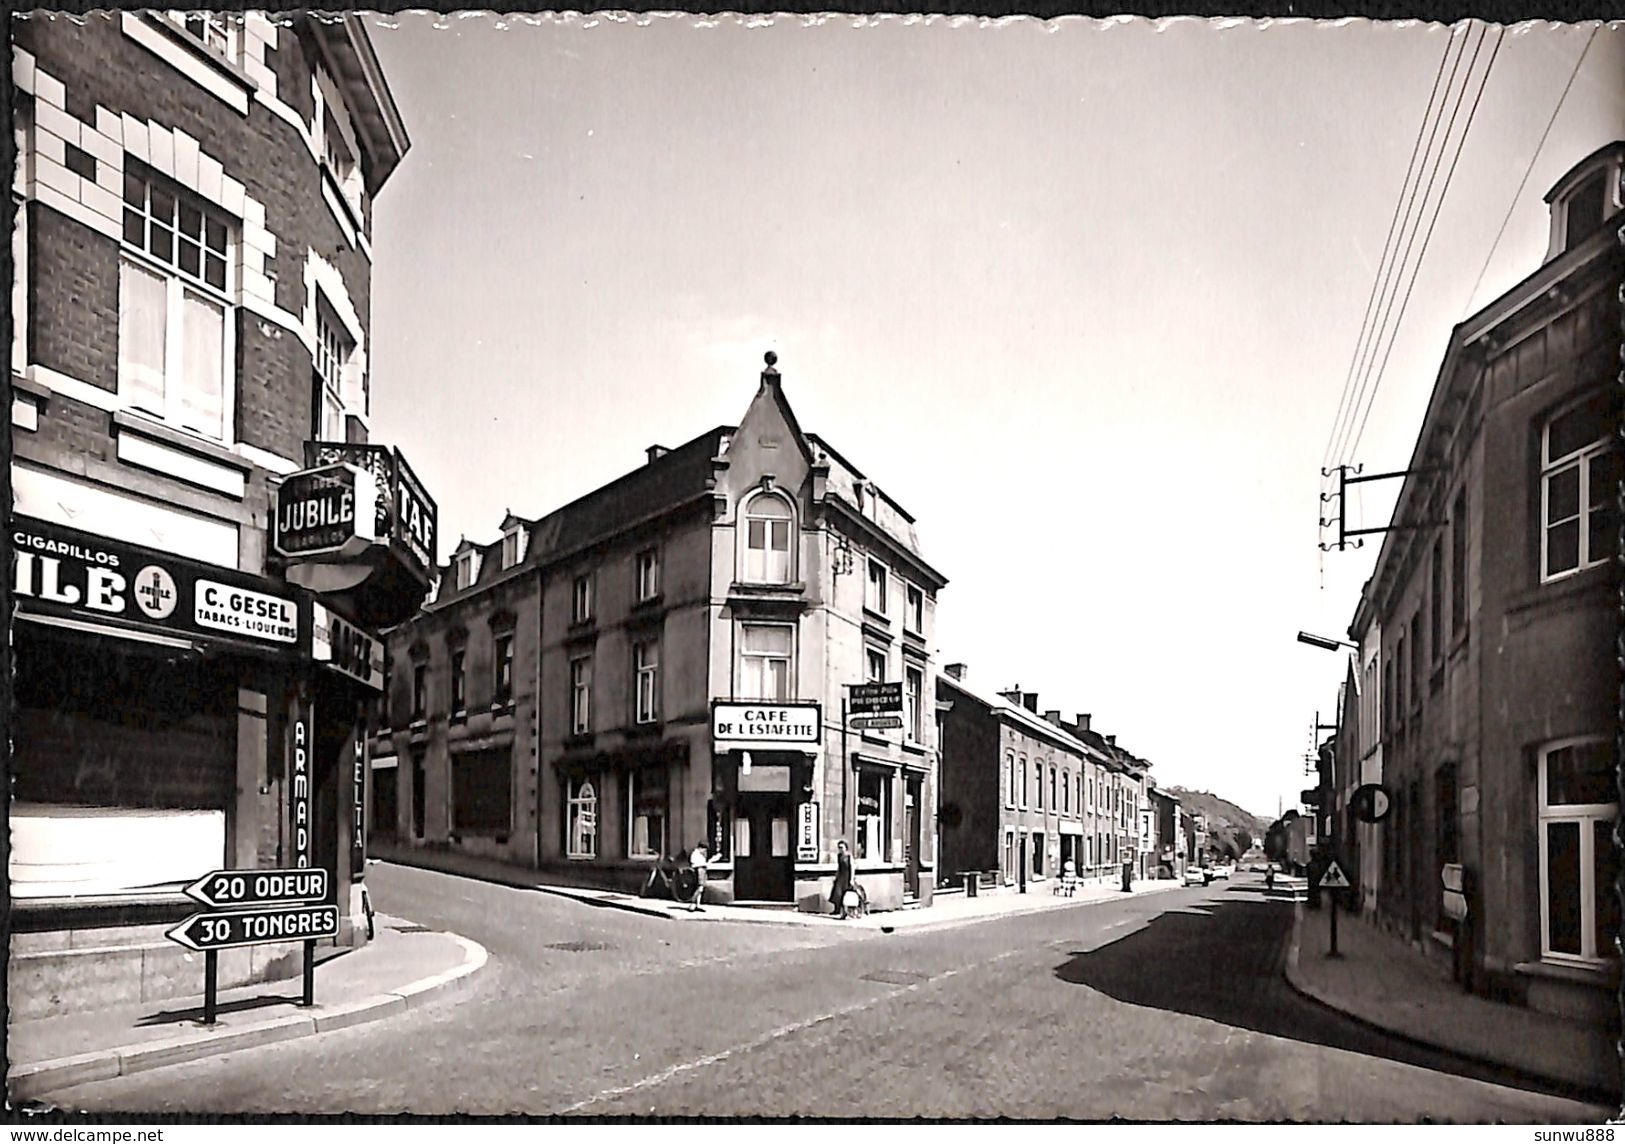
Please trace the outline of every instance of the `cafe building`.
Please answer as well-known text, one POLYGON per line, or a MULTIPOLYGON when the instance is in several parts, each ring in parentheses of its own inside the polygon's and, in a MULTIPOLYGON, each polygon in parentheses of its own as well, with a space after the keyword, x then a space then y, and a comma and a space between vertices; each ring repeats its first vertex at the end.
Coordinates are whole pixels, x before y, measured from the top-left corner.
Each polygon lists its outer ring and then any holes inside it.
POLYGON ((740 423, 714 428, 676 447, 649 446, 642 466, 540 519, 508 515, 496 540, 461 543, 420 615, 389 633, 391 679, 374 752, 375 849, 428 865, 449 851, 482 854, 540 870, 552 881, 639 890, 657 859, 708 845, 711 898, 827 911, 838 839, 849 842, 857 875, 875 909, 929 900, 935 883, 936 727, 932 663, 936 600, 946 580, 921 554, 913 517, 823 439, 800 429, 772 355, 740 423))
MULTIPOLYGON (((11 1012, 23 1018, 198 992, 201 971, 164 932, 198 909, 180 890, 211 871, 324 868, 340 945, 364 942, 369 932, 357 782, 366 762, 358 718, 383 681, 383 644, 375 632, 417 608, 433 562, 433 505, 396 451, 368 445, 372 389, 368 358, 372 204, 409 144, 363 23, 355 19, 114 12, 16 23, 12 62, 19 161, 14 170, 11 514, 14 691, 10 831, 11 1012), (314 441, 389 458, 381 479, 369 456, 317 458, 314 441)), ((297 944, 227 950, 220 955, 221 986, 296 971, 297 944)))

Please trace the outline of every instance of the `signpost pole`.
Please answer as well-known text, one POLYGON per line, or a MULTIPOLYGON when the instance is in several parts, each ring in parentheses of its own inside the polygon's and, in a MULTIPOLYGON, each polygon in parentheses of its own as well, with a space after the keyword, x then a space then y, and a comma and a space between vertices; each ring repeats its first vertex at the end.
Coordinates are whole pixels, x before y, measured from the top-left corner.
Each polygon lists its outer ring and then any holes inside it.
POLYGON ((216 1023, 218 972, 218 952, 212 949, 205 952, 205 984, 203 1025, 212 1026, 216 1023))
POLYGON ((314 940, 306 940, 303 944, 303 996, 301 1007, 309 1008, 314 1006, 314 953, 316 944, 314 940))

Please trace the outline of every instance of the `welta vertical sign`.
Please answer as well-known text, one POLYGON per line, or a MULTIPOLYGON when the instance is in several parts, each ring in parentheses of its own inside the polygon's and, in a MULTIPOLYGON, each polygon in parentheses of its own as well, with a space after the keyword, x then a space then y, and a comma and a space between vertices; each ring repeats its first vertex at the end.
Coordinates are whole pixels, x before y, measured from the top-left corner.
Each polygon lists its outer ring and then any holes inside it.
POLYGON ((358 720, 353 736, 353 824, 351 858, 352 881, 362 881, 365 868, 365 841, 364 830, 367 752, 364 720, 358 720))
POLYGON ((302 694, 294 698, 290 750, 291 754, 289 807, 293 865, 300 870, 311 866, 311 759, 314 747, 314 704, 302 694))

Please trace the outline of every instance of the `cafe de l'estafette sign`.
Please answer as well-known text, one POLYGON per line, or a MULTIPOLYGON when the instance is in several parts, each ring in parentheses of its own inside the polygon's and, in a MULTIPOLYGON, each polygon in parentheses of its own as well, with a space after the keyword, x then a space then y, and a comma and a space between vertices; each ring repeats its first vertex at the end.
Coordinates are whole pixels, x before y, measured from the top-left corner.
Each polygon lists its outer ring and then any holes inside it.
POLYGON ((311 628, 309 604, 260 578, 36 519, 14 516, 9 535, 14 550, 13 593, 24 610, 92 622, 99 621, 184 635, 231 639, 243 646, 278 652, 298 652, 311 628))
POLYGON ((277 489, 273 526, 273 546, 280 555, 291 560, 321 556, 341 558, 359 556, 379 538, 375 509, 380 491, 375 473, 348 463, 335 463, 290 474, 277 489))
POLYGON ((818 744, 821 740, 821 709, 818 703, 759 703, 716 702, 712 711, 712 736, 717 743, 800 744, 818 744))

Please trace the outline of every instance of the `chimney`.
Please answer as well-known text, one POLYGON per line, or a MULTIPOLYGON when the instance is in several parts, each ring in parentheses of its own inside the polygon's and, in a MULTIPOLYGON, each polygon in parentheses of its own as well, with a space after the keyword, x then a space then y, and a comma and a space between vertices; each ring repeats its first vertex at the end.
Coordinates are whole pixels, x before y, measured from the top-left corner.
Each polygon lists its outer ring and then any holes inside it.
POLYGON ((1044 712, 1044 719, 1058 726, 1065 727, 1061 717, 1061 712, 1058 710, 1048 710, 1044 712))
POLYGON ((650 446, 646 449, 647 461, 651 463, 666 455, 670 451, 666 446, 655 444, 650 446))
POLYGON ((1037 714, 1037 694, 1035 693, 1022 693, 1022 703, 1029 712, 1037 714))
POLYGON ((1116 738, 1114 734, 1104 736, 1105 742, 1110 746, 1115 747, 1116 738))
POLYGON ((1076 715, 1076 725, 1079 730, 1087 733, 1090 729, 1091 714, 1087 713, 1076 715))
POLYGON ((1010 689, 998 692, 999 696, 1004 699, 1017 706, 1021 706, 1023 693, 1019 685, 1018 683, 1010 689))
POLYGON ((947 675, 957 681, 964 681, 968 672, 968 665, 964 663, 953 663, 945 666, 944 670, 947 675))

